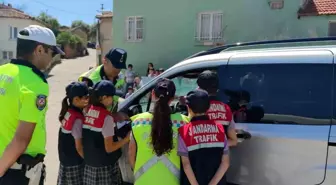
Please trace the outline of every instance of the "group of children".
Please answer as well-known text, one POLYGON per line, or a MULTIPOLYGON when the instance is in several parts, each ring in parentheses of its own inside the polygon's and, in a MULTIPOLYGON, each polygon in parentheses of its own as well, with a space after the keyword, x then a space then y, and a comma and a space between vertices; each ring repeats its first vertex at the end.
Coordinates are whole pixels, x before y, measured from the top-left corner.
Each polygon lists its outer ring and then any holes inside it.
MULTIPOLYGON (((118 160, 121 156, 121 148, 130 141, 131 128, 125 130, 121 133, 117 127, 115 117, 107 110, 112 104, 116 89, 111 81, 103 80, 94 85, 90 90, 84 83, 76 82, 69 84, 66 88, 66 96, 63 100, 62 107, 59 117, 61 123, 61 127, 59 131, 59 153, 60 167, 57 185, 119 185, 123 184, 121 172, 119 167, 118 160)), ((188 93, 186 97, 186 102, 190 118, 190 124, 182 125, 178 130, 178 141, 177 154, 182 158, 181 175, 180 180, 178 184, 185 185, 201 185, 205 184, 216 185, 222 185, 226 184, 225 174, 229 166, 229 158, 228 151, 230 143, 226 135, 232 125, 223 123, 231 123, 232 117, 231 111, 226 104, 220 102, 214 99, 209 93, 210 89, 217 93, 218 81, 216 74, 210 71, 206 71, 202 73, 205 80, 198 79, 197 83, 202 88, 188 93), (207 84, 206 88, 201 85, 207 84), (216 118, 211 118, 210 114, 216 118)), ((164 85, 163 89, 168 89, 164 85)))
POLYGON ((95 84, 91 90, 84 83, 78 82, 73 82, 66 87, 66 96, 62 102, 62 108, 60 112, 59 119, 61 126, 59 132, 58 148, 60 165, 57 185, 77 185, 114 184, 118 185, 123 183, 119 166, 118 161, 121 155, 120 148, 129 142, 130 134, 129 129, 126 133, 122 134, 116 132, 116 125, 113 117, 107 108, 111 106, 113 102, 113 97, 116 91, 112 81, 103 80, 95 84), (123 139, 119 140, 118 137, 123 139))

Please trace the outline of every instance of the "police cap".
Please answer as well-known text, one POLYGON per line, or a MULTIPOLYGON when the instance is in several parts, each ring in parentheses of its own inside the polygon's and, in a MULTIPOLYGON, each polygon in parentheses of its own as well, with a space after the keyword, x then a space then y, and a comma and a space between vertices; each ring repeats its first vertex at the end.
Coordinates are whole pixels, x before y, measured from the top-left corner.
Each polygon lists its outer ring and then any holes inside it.
POLYGON ((106 80, 102 80, 100 81, 93 86, 93 89, 96 95, 99 96, 114 96, 116 92, 116 90, 114 84, 110 81, 106 80))
POLYGON ((199 89, 198 90, 194 90, 189 92, 186 97, 186 103, 191 110, 195 113, 206 113, 210 106, 210 101, 208 93, 206 91, 199 89))
POLYGON ((124 49, 118 48, 112 48, 105 56, 105 58, 109 60, 115 68, 120 69, 126 69, 126 65, 127 53, 124 49))
POLYGON ((73 82, 69 84, 66 88, 66 96, 71 99, 78 96, 79 97, 88 96, 89 92, 88 88, 85 83, 81 82, 73 82))

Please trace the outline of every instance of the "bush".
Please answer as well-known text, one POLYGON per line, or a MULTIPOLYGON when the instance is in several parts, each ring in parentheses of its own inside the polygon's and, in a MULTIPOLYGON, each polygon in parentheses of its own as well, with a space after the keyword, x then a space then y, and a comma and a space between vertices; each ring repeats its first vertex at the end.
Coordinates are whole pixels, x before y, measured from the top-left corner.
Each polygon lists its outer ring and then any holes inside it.
POLYGON ((70 44, 70 42, 69 42, 71 38, 72 34, 68 32, 62 32, 58 34, 57 39, 57 44, 59 44, 63 46, 67 44, 70 44))
POLYGON ((82 46, 83 44, 83 42, 81 38, 80 37, 69 32, 62 32, 58 34, 57 39, 57 44, 59 44, 63 46, 68 45, 70 45, 70 47, 75 48, 76 46, 79 47, 77 46, 82 46))

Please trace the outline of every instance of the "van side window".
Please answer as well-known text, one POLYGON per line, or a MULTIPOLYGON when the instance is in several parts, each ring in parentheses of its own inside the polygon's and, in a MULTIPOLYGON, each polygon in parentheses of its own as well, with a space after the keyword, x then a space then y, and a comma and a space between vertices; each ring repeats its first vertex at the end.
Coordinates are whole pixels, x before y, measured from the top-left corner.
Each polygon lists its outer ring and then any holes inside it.
MULTIPOLYGON (((186 95, 188 92, 197 88, 197 85, 196 80, 198 79, 190 78, 186 78, 181 76, 170 79, 174 82, 174 83, 176 87, 176 91, 174 100, 171 103, 171 105, 173 105, 177 102, 179 101, 179 97, 182 96, 186 96, 186 95)), ((149 99, 149 96, 151 96, 151 91, 148 93, 140 99, 140 105, 142 106, 142 110, 147 111, 147 107, 149 99)), ((153 110, 155 105, 155 101, 151 100, 150 109, 148 110, 153 110)))
POLYGON ((230 65, 225 69, 219 69, 220 81, 220 97, 232 107, 233 111, 238 111, 246 105, 244 110, 245 118, 243 121, 239 120, 235 122, 282 124, 330 124, 330 120, 332 116, 332 88, 333 66, 329 64, 262 64, 258 65, 254 64, 249 65, 230 65))

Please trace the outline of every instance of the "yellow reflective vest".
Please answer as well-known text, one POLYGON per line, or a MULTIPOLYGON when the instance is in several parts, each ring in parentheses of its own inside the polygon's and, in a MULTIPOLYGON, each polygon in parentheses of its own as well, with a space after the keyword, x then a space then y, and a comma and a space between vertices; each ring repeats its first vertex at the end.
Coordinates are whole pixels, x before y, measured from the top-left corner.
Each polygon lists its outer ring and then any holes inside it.
POLYGON ((181 114, 171 114, 171 118, 173 125, 173 142, 174 146, 172 151, 168 154, 163 155, 159 157, 154 153, 150 141, 151 123, 153 116, 151 113, 145 112, 132 117, 132 130, 133 136, 136 141, 137 145, 137 153, 135 167, 134 169, 135 185, 149 185, 153 184, 168 185, 179 185, 180 165, 180 158, 177 153, 178 128, 183 125, 188 123, 188 118, 181 114))
MULTIPOLYGON (((100 74, 101 68, 104 66, 102 65, 99 66, 94 68, 80 75, 79 79, 77 80, 81 82, 86 79, 89 80, 91 80, 92 84, 96 84, 98 82, 102 80, 102 78, 100 74)), ((108 109, 112 112, 117 112, 117 108, 119 97, 120 96, 113 96, 113 105, 109 108, 108 109)), ((118 89, 122 89, 125 84, 125 79, 118 79, 116 85, 115 83, 115 88, 118 89)))
MULTIPOLYGON (((102 80, 102 78, 100 74, 101 68, 104 66, 102 65, 99 66, 94 68, 80 75, 79 80, 80 81, 81 81, 85 78, 90 79, 92 82, 94 84, 102 80)), ((118 78, 116 85, 115 83, 115 88, 118 89, 122 88, 123 87, 125 83, 125 79, 123 78, 119 79, 118 78)))

